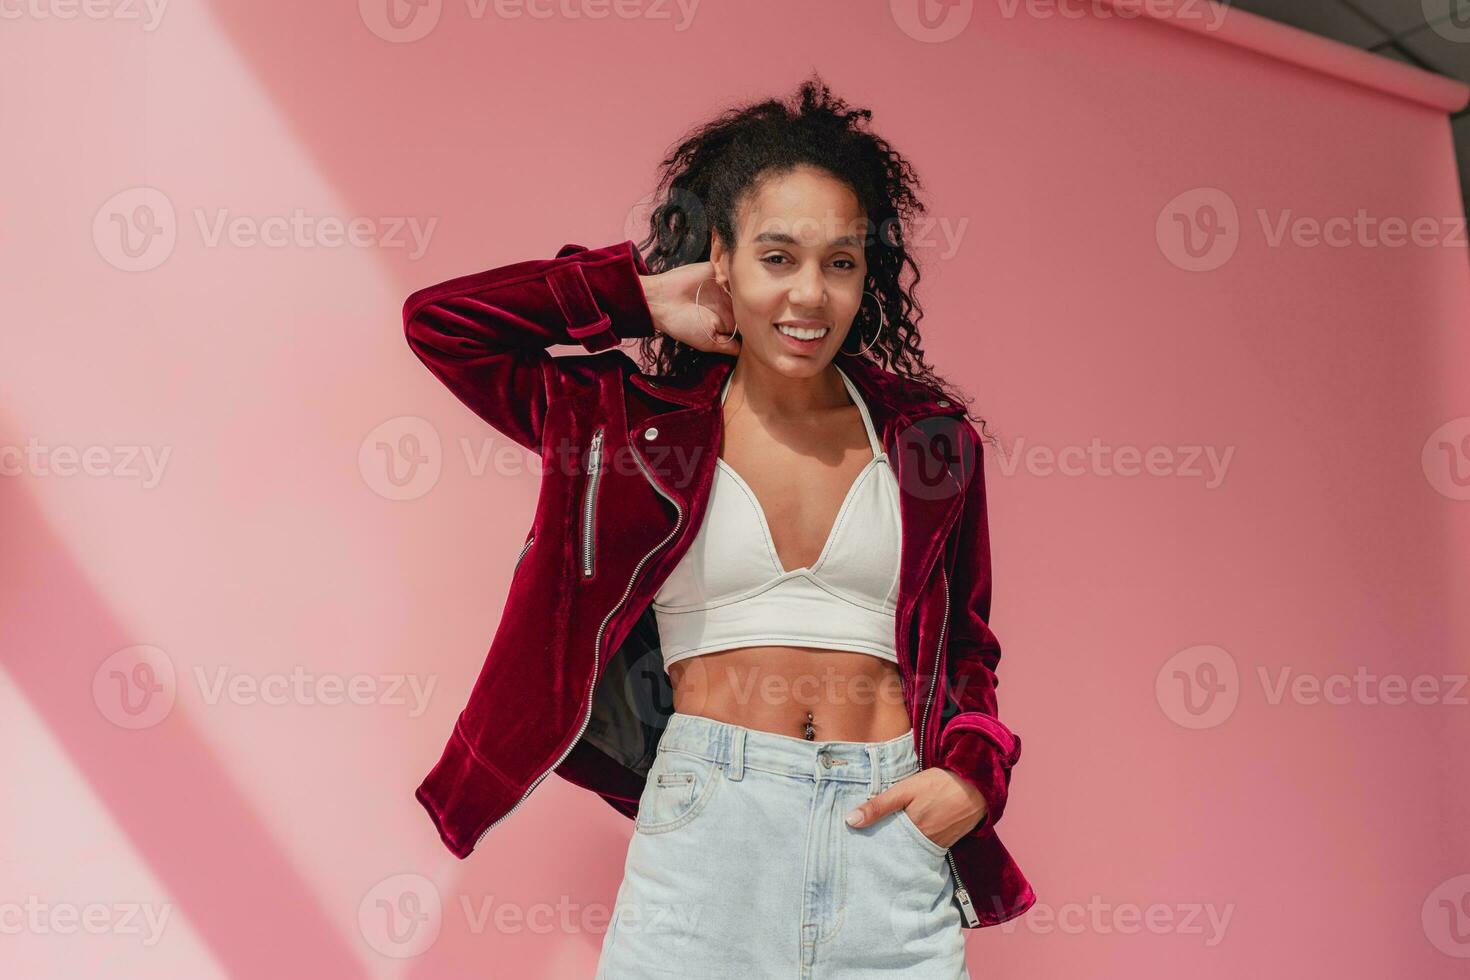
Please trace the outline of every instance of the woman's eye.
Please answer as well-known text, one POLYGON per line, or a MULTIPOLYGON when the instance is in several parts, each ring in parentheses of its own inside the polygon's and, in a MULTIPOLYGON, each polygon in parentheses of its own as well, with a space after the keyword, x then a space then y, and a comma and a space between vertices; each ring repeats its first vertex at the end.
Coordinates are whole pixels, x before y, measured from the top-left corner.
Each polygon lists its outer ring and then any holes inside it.
MULTIPOLYGON (((846 258, 834 260, 834 265, 845 271, 850 271, 856 268, 856 264, 854 260, 846 258)), ((762 258, 762 262, 772 264, 789 264, 786 256, 778 255, 773 255, 762 258)))

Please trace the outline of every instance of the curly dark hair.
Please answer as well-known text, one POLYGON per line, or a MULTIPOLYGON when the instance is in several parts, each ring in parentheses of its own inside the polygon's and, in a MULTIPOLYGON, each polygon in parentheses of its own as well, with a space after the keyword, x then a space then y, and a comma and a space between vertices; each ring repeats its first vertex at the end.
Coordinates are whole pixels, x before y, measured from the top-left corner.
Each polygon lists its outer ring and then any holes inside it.
MULTIPOLYGON (((851 187, 869 222, 864 249, 868 274, 864 287, 876 296, 887 324, 879 331, 880 318, 870 302, 862 305, 841 349, 850 355, 877 334, 863 355, 903 376, 926 385, 955 404, 966 405, 966 417, 984 427, 985 420, 969 413, 970 400, 937 376, 925 362, 917 326, 923 312, 913 293, 921 272, 905 246, 904 223, 926 210, 917 193, 922 183, 914 169, 887 141, 867 129, 872 110, 848 106, 814 72, 789 101, 767 99, 732 108, 690 130, 661 162, 648 235, 639 245, 651 273, 663 272, 682 265, 711 260, 711 228, 733 248, 738 205, 766 181, 805 165, 819 168, 851 187), (912 274, 909 284, 902 282, 905 268, 912 274)), ((639 340, 639 355, 656 376, 679 376, 709 359, 734 355, 702 351, 661 333, 639 340)))

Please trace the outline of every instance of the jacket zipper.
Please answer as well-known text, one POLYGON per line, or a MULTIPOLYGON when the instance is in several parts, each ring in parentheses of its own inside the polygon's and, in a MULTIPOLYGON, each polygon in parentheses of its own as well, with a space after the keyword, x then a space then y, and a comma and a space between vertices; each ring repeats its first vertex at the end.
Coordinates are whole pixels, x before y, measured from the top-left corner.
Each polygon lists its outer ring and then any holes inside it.
MULTIPOLYGON (((923 766, 923 747, 928 718, 937 686, 937 680, 942 664, 950 603, 948 581, 941 561, 940 570, 941 578, 944 588, 944 610, 929 690, 922 716, 918 742, 918 763, 923 766)), ((946 860, 955 888, 955 895, 961 909, 966 925, 972 927, 978 925, 979 920, 968 892, 961 880, 955 865, 952 851, 946 850, 946 860)))
MULTIPOLYGON (((634 450, 632 455, 639 468, 654 490, 674 505, 677 512, 676 523, 669 533, 644 556, 636 565, 621 597, 604 618, 599 627, 594 643, 594 658, 593 669, 585 698, 585 710, 583 719, 577 733, 557 760, 539 774, 516 803, 504 814, 485 828, 478 836, 476 842, 476 848, 488 832, 518 809, 542 781, 567 758, 586 730, 592 714, 593 700, 598 674, 598 664, 604 631, 611 618, 626 601, 640 572, 648 560, 676 536, 682 525, 685 514, 683 508, 676 499, 668 495, 652 478, 638 452, 634 450)), ((598 438, 600 446, 600 428, 598 438)))
POLYGON ((512 572, 512 577, 536 538, 534 532, 524 544, 517 557, 513 565, 512 572))
POLYGON ((582 543, 582 578, 590 578, 594 573, 594 524, 596 496, 601 474, 601 462, 604 427, 598 427, 593 434, 589 450, 589 477, 583 500, 581 533, 582 543))

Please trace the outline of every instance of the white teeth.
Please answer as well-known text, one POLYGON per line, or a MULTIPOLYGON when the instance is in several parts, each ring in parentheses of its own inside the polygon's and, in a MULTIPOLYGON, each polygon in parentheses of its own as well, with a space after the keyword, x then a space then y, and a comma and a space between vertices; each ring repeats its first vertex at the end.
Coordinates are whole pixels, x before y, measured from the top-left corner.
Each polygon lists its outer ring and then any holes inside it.
POLYGON ((829 328, 816 328, 812 329, 795 327, 782 324, 776 324, 778 331, 801 340, 812 340, 825 336, 829 328))

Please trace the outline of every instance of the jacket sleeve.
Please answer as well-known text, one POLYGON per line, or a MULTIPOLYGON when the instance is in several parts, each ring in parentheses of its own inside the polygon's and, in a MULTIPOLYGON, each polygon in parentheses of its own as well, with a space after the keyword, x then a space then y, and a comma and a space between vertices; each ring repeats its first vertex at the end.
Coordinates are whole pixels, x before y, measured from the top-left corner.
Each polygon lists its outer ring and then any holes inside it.
POLYGON ((579 344, 594 353, 616 346, 624 338, 652 335, 654 328, 638 276, 650 273, 632 240, 620 244, 594 249, 568 243, 554 259, 529 260, 448 280, 413 292, 404 303, 403 316, 408 344, 427 368, 479 417, 524 447, 539 451, 549 399, 559 386, 557 359, 545 349, 556 344, 579 344))
POLYGON ((1021 755, 1021 738, 999 721, 996 693, 1000 644, 989 626, 991 595, 991 572, 982 443, 970 425, 975 463, 965 492, 952 578, 949 586, 951 610, 946 641, 948 695, 936 764, 953 772, 975 785, 987 802, 986 814, 968 836, 981 837, 991 833, 1005 809, 1011 770, 1021 755))

